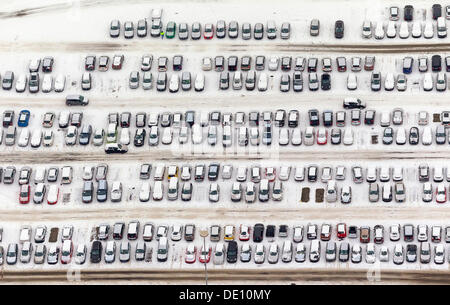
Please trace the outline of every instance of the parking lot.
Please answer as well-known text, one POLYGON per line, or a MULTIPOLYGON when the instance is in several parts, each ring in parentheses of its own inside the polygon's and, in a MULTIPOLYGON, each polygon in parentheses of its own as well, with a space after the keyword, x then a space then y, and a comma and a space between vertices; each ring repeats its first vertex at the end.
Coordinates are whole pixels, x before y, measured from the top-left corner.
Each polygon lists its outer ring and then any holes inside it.
POLYGON ((269 1, 185 2, 83 1, 70 4, 56 0, 43 0, 39 8, 13 0, 0 13, 0 27, 11 29, 0 34, 1 87, 0 92, 0 167, 1 273, 6 282, 41 282, 38 273, 45 270, 48 281, 70 282, 66 271, 82 273, 75 281, 102 283, 100 275, 113 282, 131 278, 139 282, 136 270, 149 273, 141 276, 150 283, 202 283, 205 261, 213 283, 259 283, 258 269, 273 275, 273 283, 329 282, 334 272, 349 282, 423 283, 410 275, 419 271, 438 282, 448 273, 450 232, 449 206, 450 178, 450 111, 447 101, 450 64, 449 39, 445 34, 450 17, 447 3, 440 3, 442 17, 436 16, 438 9, 427 1, 415 1, 411 10, 403 1, 356 2, 344 10, 338 2, 326 0, 300 4, 290 0, 276 5, 269 1), (114 233, 117 223, 124 223, 120 236, 114 233), (37 238, 37 229, 45 227, 46 234, 37 238), (132 222, 140 222, 134 237, 132 222), (36 256, 45 247, 44 260, 36 256), (379 271, 382 279, 368 275, 379 271), (398 239, 391 231, 398 227, 398 239))

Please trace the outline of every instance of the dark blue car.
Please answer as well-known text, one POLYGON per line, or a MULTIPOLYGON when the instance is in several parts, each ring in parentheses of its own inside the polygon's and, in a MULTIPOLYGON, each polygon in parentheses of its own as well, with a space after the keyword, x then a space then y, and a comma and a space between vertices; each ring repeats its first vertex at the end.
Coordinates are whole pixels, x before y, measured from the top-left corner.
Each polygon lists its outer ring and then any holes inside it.
POLYGON ((26 110, 22 110, 19 115, 18 120, 18 126, 21 127, 27 127, 29 122, 30 115, 30 111, 26 110))

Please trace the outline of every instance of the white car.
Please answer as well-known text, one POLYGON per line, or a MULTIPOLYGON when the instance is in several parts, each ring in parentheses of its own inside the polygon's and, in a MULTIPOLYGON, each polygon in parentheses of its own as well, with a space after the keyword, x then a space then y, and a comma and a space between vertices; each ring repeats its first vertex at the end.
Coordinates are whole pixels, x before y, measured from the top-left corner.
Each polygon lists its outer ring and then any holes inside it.
POLYGON ((269 59, 268 63, 268 67, 269 71, 276 71, 278 69, 279 63, 279 58, 276 56, 271 56, 269 59))
POLYGON ((374 35, 375 39, 377 39, 379 40, 384 38, 385 37, 385 33, 383 25, 383 22, 378 22, 375 28, 374 35))
POLYGON ((353 130, 350 128, 346 128, 344 131, 343 141, 344 145, 352 145, 354 141, 354 139, 353 130))
POLYGON ((400 127, 397 129, 396 138, 396 144, 398 145, 402 145, 406 144, 407 138, 406 133, 406 129, 404 127, 400 127))
POLYGON ((392 91, 393 90, 395 86, 395 82, 393 73, 387 73, 386 78, 385 76, 385 80, 384 87, 385 85, 385 90, 390 91, 392 91))
POLYGON ((422 144, 425 145, 431 145, 432 143, 433 138, 432 134, 432 130, 430 126, 425 126, 423 130, 422 137, 422 144))
POLYGON ((292 132, 291 140, 291 144, 297 146, 302 144, 302 133, 300 129, 301 128, 295 128, 292 132))
POLYGON ((362 30, 362 34, 363 38, 364 38, 368 39, 372 37, 372 23, 369 21, 364 21, 363 23, 362 30))
POLYGON ((448 200, 446 200, 446 195, 447 193, 446 188, 444 184, 438 184, 436 191, 436 202, 439 203, 444 203, 448 200))
POLYGON ((279 145, 285 145, 289 144, 289 130, 286 128, 280 128, 279 133, 279 145))
POLYGON ((163 134, 161 139, 161 143, 165 145, 171 144, 172 142, 172 136, 173 136, 172 132, 172 128, 171 127, 167 127, 163 129, 163 134))
POLYGON ((53 79, 51 75, 52 74, 45 74, 43 78, 42 85, 42 92, 47 93, 51 91, 53 86, 53 79))
POLYGON ((254 261, 256 264, 260 264, 264 263, 265 259, 265 248, 263 244, 257 244, 256 247, 254 254, 254 261))
POLYGON ((112 202, 120 202, 122 198, 122 183, 119 181, 114 181, 112 185, 110 198, 112 202))
POLYGON ((366 249, 366 263, 371 264, 375 263, 376 257, 375 247, 374 243, 368 243, 366 249))
POLYGON ((59 189, 57 185, 51 185, 48 192, 47 199, 48 204, 56 204, 58 200, 59 194, 59 189))
POLYGON ((139 194, 139 199, 141 202, 145 202, 149 201, 150 197, 151 187, 150 188, 150 183, 147 181, 146 181, 142 183, 139 194))
POLYGON ((386 30, 386 36, 389 38, 395 38, 397 33, 396 28, 396 23, 392 21, 389 21, 386 30))
POLYGON ((194 144, 198 144, 202 143, 203 139, 203 132, 202 127, 198 124, 194 124, 192 127, 192 143, 194 144))
POLYGON ((420 21, 415 21, 413 24, 411 33, 413 38, 420 38, 422 35, 422 25, 420 21))
POLYGON ((258 90, 261 91, 266 91, 268 87, 268 78, 266 73, 262 72, 261 74, 260 72, 258 83, 258 90))
POLYGON ((434 34, 434 27, 431 21, 427 21, 424 28, 423 35, 425 38, 429 39, 433 38, 434 34))
POLYGON ((41 146, 42 140, 42 131, 39 129, 35 129, 32 134, 31 141, 31 147, 36 148, 41 146))
POLYGON ((47 147, 48 147, 52 146, 53 142, 53 131, 51 130, 45 130, 44 132, 43 141, 43 145, 47 147))
POLYGON ((310 146, 314 144, 315 136, 315 134, 314 127, 310 126, 308 126, 305 131, 304 136, 304 143, 306 146, 310 146))
POLYGON ((199 72, 196 76, 194 84, 194 87, 195 91, 199 92, 204 90, 205 84, 205 79, 204 74, 200 73, 199 72))
POLYGON ((153 191, 153 200, 157 201, 162 200, 163 196, 164 190, 163 186, 162 181, 155 181, 153 191))
POLYGON ((69 126, 67 130, 67 132, 65 136, 65 141, 66 145, 75 145, 77 137, 77 130, 76 126, 69 126))
POLYGON ((169 91, 172 93, 178 92, 179 88, 179 76, 176 74, 172 74, 170 79, 169 86, 169 91))
POLYGON ((122 128, 121 130, 120 139, 120 143, 123 145, 129 145, 130 143, 130 133, 129 128, 122 128))
POLYGON ((356 90, 357 88, 357 77, 355 73, 350 73, 347 78, 347 86, 348 90, 356 90))
POLYGON ((58 74, 55 79, 54 86, 55 93, 56 92, 63 92, 65 88, 65 83, 66 79, 64 75, 60 74, 58 74))
POLYGON ((426 91, 431 91, 433 88, 433 78, 431 73, 425 73, 423 80, 423 89, 426 91))
POLYGON ((28 128, 24 128, 21 132, 19 137, 18 144, 19 147, 24 147, 28 146, 29 142, 30 132, 28 128))
POLYGON ((401 21, 399 32, 399 37, 403 39, 409 38, 410 34, 409 29, 408 22, 404 21, 402 23, 401 21))
POLYGON ((24 92, 26 88, 27 82, 27 76, 23 74, 20 74, 16 81, 15 88, 16 92, 24 92))

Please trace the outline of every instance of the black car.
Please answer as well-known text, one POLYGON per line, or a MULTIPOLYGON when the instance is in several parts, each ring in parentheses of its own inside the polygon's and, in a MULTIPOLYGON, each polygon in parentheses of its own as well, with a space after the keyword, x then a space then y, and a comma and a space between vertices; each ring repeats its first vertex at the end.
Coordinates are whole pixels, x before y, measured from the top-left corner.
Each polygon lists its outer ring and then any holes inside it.
POLYGON ((330 139, 332 144, 337 145, 341 143, 341 136, 342 132, 341 129, 337 128, 333 128, 331 131, 331 134, 330 139))
POLYGON ((175 55, 173 58, 173 70, 176 71, 180 71, 182 70, 183 60, 183 56, 179 55, 175 55))
POLYGON ((275 236, 275 231, 276 229, 274 225, 267 225, 265 237, 266 235, 266 238, 274 238, 275 236))
POLYGON ((344 37, 344 22, 341 20, 339 20, 335 22, 335 38, 340 39, 344 37))
POLYGON ((407 21, 412 21, 413 19, 413 15, 414 9, 412 5, 406 5, 404 8, 404 20, 407 21))
POLYGON ((308 61, 308 72, 316 72, 317 70, 318 59, 316 58, 309 58, 308 61))
POLYGON ((186 124, 188 124, 191 128, 194 125, 195 121, 195 112, 193 111, 186 111, 185 116, 185 120, 186 124))
POLYGON ((228 243, 227 254, 227 262, 230 263, 236 263, 238 254, 238 245, 236 241, 231 241, 228 243))
POLYGON ((236 56, 230 56, 228 59, 228 70, 231 71, 235 71, 237 70, 238 62, 238 57, 236 56))
POLYGON ((208 179, 211 181, 216 181, 218 177, 220 168, 220 165, 217 163, 212 163, 209 165, 208 172, 208 179))
POLYGON ((326 73, 325 73, 321 75, 321 89, 324 90, 329 90, 331 87, 331 79, 330 74, 326 73))
POLYGON ((134 140, 134 144, 136 147, 140 147, 144 145, 146 136, 146 130, 143 128, 138 128, 135 133, 134 140))
POLYGON ((261 23, 256 23, 254 27, 254 38, 257 40, 261 40, 263 38, 264 32, 264 25, 261 23))
POLYGON ((406 261, 409 262, 416 262, 417 258, 417 245, 413 244, 407 244, 406 251, 406 261))
POLYGON ((44 57, 42 64, 42 71, 46 73, 51 72, 52 72, 53 65, 54 61, 53 57, 44 57))
POLYGON ((419 142, 419 129, 416 127, 411 127, 409 135, 409 144, 413 145, 417 145, 419 142))
POLYGON ((289 56, 285 56, 287 57, 282 57, 281 62, 281 70, 284 71, 290 71, 291 69, 292 58, 289 56))
POLYGON ((262 242, 263 238, 264 230, 264 225, 260 223, 257 224, 256 223, 253 229, 253 242, 262 242))
POLYGON ((435 21, 438 18, 442 16, 442 6, 439 4, 434 4, 432 7, 432 17, 435 21))
POLYGON ((102 243, 99 241, 93 241, 90 254, 90 262, 93 263, 100 263, 102 254, 102 243))
POLYGON ((319 111, 317 109, 313 109, 308 111, 309 116, 310 126, 319 126, 319 111))
POLYGON ((85 203, 91 203, 93 199, 94 186, 92 181, 85 181, 83 186, 82 197, 82 202, 85 203))
POLYGON ((383 138, 382 140, 384 145, 389 145, 393 143, 394 133, 393 129, 390 127, 388 127, 384 129, 383 134, 383 138))
POLYGON ((96 56, 92 55, 87 55, 85 59, 85 70, 87 71, 91 71, 95 70, 96 58, 96 56))
POLYGON ((125 226, 125 224, 121 222, 117 222, 119 223, 115 223, 113 229, 113 239, 117 240, 121 240, 122 239, 125 226))
POLYGON ((294 128, 298 126, 299 116, 299 111, 297 110, 290 110, 288 116, 288 126, 294 128))
POLYGON ((323 121, 323 125, 327 127, 332 126, 333 124, 333 111, 330 110, 326 110, 322 112, 323 121))
POLYGON ((432 71, 441 71, 442 67, 442 59, 440 55, 433 55, 432 58, 431 62, 432 64, 432 71))
POLYGON ((82 145, 87 145, 89 144, 92 133, 92 127, 89 123, 88 125, 84 125, 81 130, 79 137, 79 144, 82 145))
POLYGON ((372 125, 374 124, 375 116, 375 110, 366 110, 365 113, 365 117, 364 121, 366 125, 372 125))
POLYGON ((12 110, 5 110, 3 114, 3 127, 8 127, 12 125, 13 124, 14 116, 14 111, 12 110))

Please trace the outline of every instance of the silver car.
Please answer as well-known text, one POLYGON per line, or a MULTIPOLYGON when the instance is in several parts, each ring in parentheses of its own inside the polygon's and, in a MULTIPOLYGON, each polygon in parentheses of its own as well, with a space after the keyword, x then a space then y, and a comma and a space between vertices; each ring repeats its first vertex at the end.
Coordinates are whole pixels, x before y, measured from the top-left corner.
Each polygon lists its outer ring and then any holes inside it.
POLYGON ((135 257, 136 261, 141 261, 145 259, 146 247, 146 243, 142 241, 139 241, 136 246, 136 248, 135 257))
POLYGON ((130 243, 127 241, 123 241, 120 246, 119 254, 119 258, 120 262, 128 262, 130 259, 130 250, 131 252, 130 243))
POLYGON ((129 84, 130 89, 137 89, 139 86, 139 72, 137 71, 132 71, 131 73, 130 71, 129 84))

